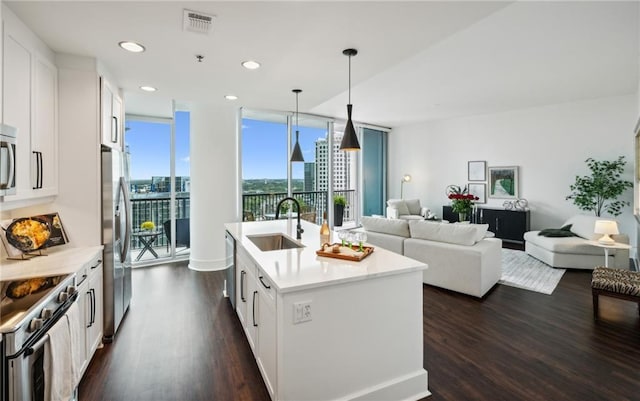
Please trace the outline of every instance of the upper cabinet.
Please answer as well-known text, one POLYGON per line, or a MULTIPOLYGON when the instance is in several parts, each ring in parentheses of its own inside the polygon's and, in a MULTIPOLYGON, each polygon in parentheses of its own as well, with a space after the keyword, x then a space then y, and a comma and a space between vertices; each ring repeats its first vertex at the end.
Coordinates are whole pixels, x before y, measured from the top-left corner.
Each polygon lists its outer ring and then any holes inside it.
POLYGON ((51 51, 11 13, 5 8, 3 12, 4 25, 3 68, 3 96, 2 109, 3 123, 17 128, 16 153, 16 194, 2 197, 3 208, 10 208, 47 201, 58 193, 58 74, 51 51))
POLYGON ((123 148, 123 134, 122 101, 116 88, 111 85, 104 77, 101 77, 101 144, 122 150, 123 148))

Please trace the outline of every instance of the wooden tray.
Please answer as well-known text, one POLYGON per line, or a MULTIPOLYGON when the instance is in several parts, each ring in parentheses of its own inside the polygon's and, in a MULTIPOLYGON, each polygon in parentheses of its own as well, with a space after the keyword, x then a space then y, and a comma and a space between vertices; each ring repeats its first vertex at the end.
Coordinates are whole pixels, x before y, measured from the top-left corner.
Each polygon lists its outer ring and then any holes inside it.
MULTIPOLYGON (((359 249, 359 245, 352 245, 351 249, 359 252, 358 253, 354 255, 342 253, 335 253, 331 251, 324 251, 324 249, 327 244, 324 244, 322 248, 316 251, 316 255, 320 256, 334 258, 353 261, 360 261, 369 255, 374 251, 374 247, 368 246, 363 246, 363 252, 358 251, 359 249)), ((335 243, 330 245, 332 249, 334 245, 338 245, 342 247, 340 243, 335 243)), ((348 246, 343 247, 348 249, 348 246)))

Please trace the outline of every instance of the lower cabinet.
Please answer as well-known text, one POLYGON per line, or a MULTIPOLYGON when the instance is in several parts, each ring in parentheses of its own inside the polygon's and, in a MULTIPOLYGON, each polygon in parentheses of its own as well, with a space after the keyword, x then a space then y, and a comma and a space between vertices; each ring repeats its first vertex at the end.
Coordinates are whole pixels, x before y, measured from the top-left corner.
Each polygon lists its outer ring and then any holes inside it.
POLYGON ((268 390, 272 398, 274 397, 276 381, 276 311, 275 290, 266 278, 261 275, 258 267, 242 248, 238 246, 236 262, 236 311, 268 390))
POLYGON ((83 329, 84 341, 81 341, 84 346, 80 350, 83 362, 81 368, 81 372, 84 373, 96 350, 102 342, 103 330, 103 272, 102 261, 97 257, 84 266, 77 274, 78 305, 80 310, 80 324, 83 329))
POLYGON ((90 268, 88 293, 89 297, 89 302, 86 315, 89 319, 86 323, 86 348, 89 360, 93 356, 97 348, 102 344, 103 332, 103 263, 99 260, 94 262, 90 268))

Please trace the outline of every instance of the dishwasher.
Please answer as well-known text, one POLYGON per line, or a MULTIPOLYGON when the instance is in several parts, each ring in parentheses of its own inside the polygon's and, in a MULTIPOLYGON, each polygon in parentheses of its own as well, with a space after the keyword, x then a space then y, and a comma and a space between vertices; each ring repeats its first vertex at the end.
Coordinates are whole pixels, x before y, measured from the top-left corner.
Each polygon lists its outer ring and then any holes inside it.
POLYGON ((225 251, 226 277, 224 285, 224 296, 229 298, 229 301, 235 310, 235 270, 236 248, 235 239, 227 230, 225 233, 225 251))

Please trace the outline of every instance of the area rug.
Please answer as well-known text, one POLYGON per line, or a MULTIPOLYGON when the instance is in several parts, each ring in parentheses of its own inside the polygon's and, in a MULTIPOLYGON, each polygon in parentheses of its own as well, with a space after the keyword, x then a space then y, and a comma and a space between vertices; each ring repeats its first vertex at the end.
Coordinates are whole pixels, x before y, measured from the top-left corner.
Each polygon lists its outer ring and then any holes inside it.
POLYGON ((499 283, 510 286, 551 295, 564 274, 565 269, 555 269, 521 251, 508 249, 502 249, 502 275, 499 283))

